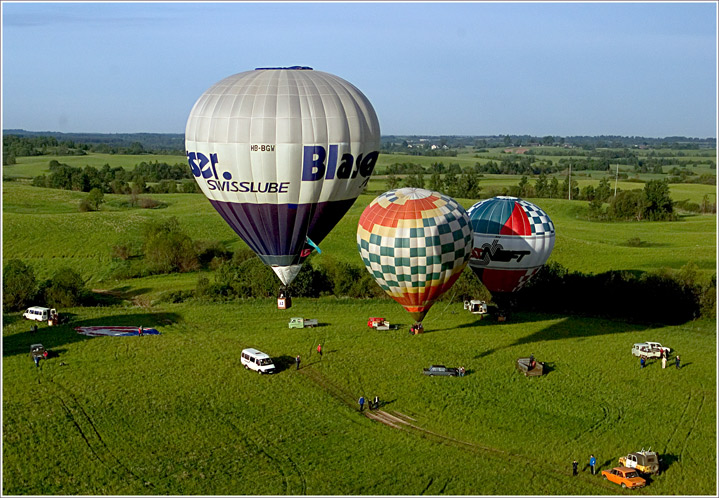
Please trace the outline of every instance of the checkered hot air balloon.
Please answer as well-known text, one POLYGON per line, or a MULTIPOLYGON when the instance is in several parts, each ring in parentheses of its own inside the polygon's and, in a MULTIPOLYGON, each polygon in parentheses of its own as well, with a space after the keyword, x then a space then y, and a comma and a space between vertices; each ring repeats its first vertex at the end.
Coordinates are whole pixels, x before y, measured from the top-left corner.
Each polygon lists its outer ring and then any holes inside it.
POLYGON ((386 292, 409 312, 416 322, 421 322, 433 303, 452 286, 468 263, 472 247, 472 233, 467 213, 457 201, 440 193, 418 188, 403 188, 381 194, 370 203, 360 217, 357 234, 358 250, 367 269, 386 292))
POLYGON ((469 265, 488 290, 493 293, 509 293, 520 289, 541 267, 547 260, 554 246, 555 234, 555 227, 548 215, 536 205, 516 197, 497 196, 474 204, 468 211, 474 236, 474 246, 469 265))

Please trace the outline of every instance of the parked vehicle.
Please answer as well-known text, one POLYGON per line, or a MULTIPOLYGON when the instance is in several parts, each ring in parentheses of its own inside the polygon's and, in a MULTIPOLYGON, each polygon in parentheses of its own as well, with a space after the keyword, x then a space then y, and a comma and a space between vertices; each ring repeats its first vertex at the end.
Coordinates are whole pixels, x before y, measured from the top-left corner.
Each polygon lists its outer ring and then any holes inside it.
POLYGON ((648 358, 660 358, 663 351, 666 351, 667 355, 671 352, 670 348, 662 346, 659 342, 646 342, 644 343, 635 343, 632 349, 632 353, 634 356, 648 358))
POLYGON ((299 317, 292 317, 289 323, 289 328, 298 328, 315 327, 319 325, 317 319, 307 319, 299 317))
POLYGON ((368 321, 368 326, 377 330, 384 330, 397 329, 399 325, 393 325, 388 321, 384 318, 375 317, 371 317, 368 321))
POLYGON ((657 453, 647 450, 642 449, 641 451, 629 454, 619 458, 619 464, 629 468, 634 468, 641 473, 646 474, 659 474, 659 459, 657 453))
POLYGON ((459 372, 457 368, 453 368, 442 365, 432 365, 431 367, 423 369, 423 374, 431 376, 458 376, 459 372))
POLYGON ((241 363, 245 368, 259 372, 261 374, 270 374, 275 372, 275 366, 272 359, 269 355, 253 348, 247 348, 242 350, 241 355, 241 363))
POLYGON ((30 348, 30 354, 31 358, 40 357, 42 358, 45 352, 45 347, 41 344, 33 344, 30 348))
POLYGON ((620 485, 623 488, 627 488, 634 489, 644 487, 646 484, 646 480, 640 477, 636 469, 625 467, 616 467, 610 470, 604 470, 601 472, 604 478, 605 479, 620 485))
POLYGON ((51 314, 56 314, 56 310, 44 307, 35 306, 29 308, 23 313, 23 317, 30 320, 42 321, 46 321, 50 319, 51 314))
POLYGON ((464 302, 464 309, 470 311, 470 313, 478 315, 486 315, 488 312, 488 310, 486 302, 481 300, 468 300, 464 302))
POLYGON ((518 358, 516 362, 516 368, 526 376, 540 376, 544 374, 545 366, 543 362, 538 362, 535 360, 531 360, 528 356, 523 358, 518 358))

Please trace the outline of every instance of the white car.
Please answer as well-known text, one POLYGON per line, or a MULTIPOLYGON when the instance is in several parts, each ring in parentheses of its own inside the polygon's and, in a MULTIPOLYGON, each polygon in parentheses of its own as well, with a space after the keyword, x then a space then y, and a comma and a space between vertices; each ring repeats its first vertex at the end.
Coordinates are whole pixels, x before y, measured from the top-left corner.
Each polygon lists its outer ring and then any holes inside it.
POLYGON ((667 355, 671 352, 671 348, 662 346, 659 342, 646 342, 644 343, 635 343, 632 349, 632 353, 634 356, 648 358, 660 358, 663 351, 666 351, 667 355))

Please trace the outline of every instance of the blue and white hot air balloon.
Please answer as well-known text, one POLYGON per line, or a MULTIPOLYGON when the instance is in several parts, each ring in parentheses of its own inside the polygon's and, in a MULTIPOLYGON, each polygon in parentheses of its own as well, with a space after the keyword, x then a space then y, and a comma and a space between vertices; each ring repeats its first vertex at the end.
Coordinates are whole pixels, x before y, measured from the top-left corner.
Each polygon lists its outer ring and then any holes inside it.
POLYGON ((188 162, 198 184, 213 206, 233 229, 261 259, 274 270, 284 285, 289 285, 298 273, 303 262, 349 209, 366 186, 379 156, 380 130, 376 114, 368 99, 352 84, 334 75, 304 67, 262 68, 229 76, 209 88, 196 102, 187 121, 185 138, 188 162))

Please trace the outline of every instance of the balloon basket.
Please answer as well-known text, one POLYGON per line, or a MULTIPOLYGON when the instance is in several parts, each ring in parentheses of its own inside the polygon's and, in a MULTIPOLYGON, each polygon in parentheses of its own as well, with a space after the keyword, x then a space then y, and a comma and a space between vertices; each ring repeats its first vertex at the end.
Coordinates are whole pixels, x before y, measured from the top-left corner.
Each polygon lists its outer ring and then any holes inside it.
POLYGON ((290 294, 289 289, 283 286, 280 289, 278 293, 277 304, 278 309, 282 310, 289 309, 292 305, 291 295, 290 294))
POLYGON ((416 323, 410 327, 410 334, 412 335, 416 335, 420 334, 424 332, 423 325, 420 323, 416 323))

